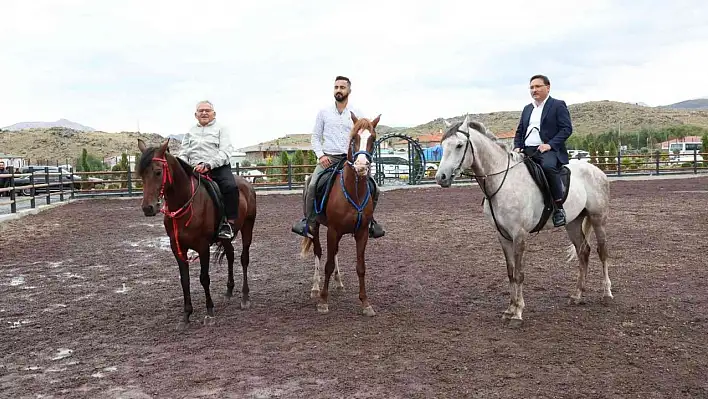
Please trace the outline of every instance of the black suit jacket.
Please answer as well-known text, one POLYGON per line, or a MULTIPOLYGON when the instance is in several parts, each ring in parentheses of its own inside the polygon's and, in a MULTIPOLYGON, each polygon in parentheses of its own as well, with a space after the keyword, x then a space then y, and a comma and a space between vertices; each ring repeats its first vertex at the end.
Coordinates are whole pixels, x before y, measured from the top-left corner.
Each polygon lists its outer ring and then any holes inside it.
MULTIPOLYGON (((555 99, 549 96, 544 106, 541 118, 540 131, 541 140, 545 143, 550 145, 552 149, 557 154, 559 161, 563 164, 569 164, 568 155, 565 142, 572 133, 572 125, 570 115, 566 103, 562 100, 555 99)), ((533 104, 529 103, 523 110, 521 116, 519 124, 517 128, 514 140, 514 147, 523 149, 527 130, 531 114, 534 108, 533 104)))

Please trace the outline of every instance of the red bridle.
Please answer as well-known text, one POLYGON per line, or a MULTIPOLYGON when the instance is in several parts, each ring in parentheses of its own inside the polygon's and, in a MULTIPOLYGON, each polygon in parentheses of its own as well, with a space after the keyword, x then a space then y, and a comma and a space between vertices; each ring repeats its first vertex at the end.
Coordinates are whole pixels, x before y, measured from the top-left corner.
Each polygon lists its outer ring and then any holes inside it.
MULTIPOLYGON (((191 187, 191 198, 179 209, 173 212, 169 212, 166 199, 165 200, 163 206, 159 211, 172 220, 174 238, 176 243, 178 255, 182 260, 186 262, 188 261, 180 246, 178 235, 177 219, 181 217, 188 212, 190 212, 190 216, 185 225, 185 227, 189 226, 193 215, 194 214, 192 206, 193 200, 196 193, 194 186, 194 179, 190 179, 191 187)), ((167 183, 173 184, 173 178, 168 165, 166 158, 164 157, 153 157, 152 160, 162 163, 163 173, 162 182, 158 198, 164 198, 164 190, 167 183)))

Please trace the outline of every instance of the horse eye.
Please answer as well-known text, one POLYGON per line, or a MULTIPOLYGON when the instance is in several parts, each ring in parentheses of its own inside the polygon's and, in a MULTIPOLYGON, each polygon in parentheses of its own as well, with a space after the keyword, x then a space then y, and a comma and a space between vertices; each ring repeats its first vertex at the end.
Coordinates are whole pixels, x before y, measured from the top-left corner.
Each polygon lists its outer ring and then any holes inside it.
POLYGON ((155 171, 155 173, 158 177, 159 176, 162 174, 162 171, 163 170, 159 169, 155 171))
POLYGON ((462 144, 458 144, 456 147, 457 149, 461 149, 462 148, 462 144))

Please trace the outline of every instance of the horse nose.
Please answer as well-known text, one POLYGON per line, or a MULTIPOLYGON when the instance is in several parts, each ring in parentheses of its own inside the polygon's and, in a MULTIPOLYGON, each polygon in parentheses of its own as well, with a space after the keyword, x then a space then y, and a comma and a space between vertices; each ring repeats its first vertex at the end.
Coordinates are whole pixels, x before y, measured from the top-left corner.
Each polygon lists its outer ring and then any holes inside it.
POLYGON ((155 215, 154 209, 155 209, 153 205, 146 205, 148 206, 143 206, 143 211, 146 216, 151 216, 155 215))

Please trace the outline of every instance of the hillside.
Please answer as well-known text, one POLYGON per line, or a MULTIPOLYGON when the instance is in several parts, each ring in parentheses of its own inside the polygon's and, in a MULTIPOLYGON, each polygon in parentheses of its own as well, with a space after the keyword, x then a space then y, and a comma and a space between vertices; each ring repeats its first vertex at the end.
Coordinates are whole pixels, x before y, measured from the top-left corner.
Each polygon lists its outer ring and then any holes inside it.
MULTIPOLYGON (((100 158, 119 155, 124 151, 137 152, 137 138, 141 138, 154 145, 166 139, 160 135, 129 132, 116 133, 94 132, 85 132, 64 128, 52 128, 48 129, 28 129, 14 132, 0 131, 0 152, 27 157, 34 161, 47 159, 51 161, 73 159, 79 157, 83 148, 92 154, 100 158)), ((596 101, 568 105, 576 135, 599 134, 616 128, 621 121, 621 132, 627 133, 646 128, 659 128, 687 124, 708 128, 708 109, 680 109, 668 107, 653 107, 610 101, 596 101)), ((481 114, 469 114, 473 118, 482 121, 495 133, 506 132, 516 129, 521 110, 496 112, 481 114)), ((437 131, 445 126, 441 118, 413 127, 406 128, 381 126, 377 129, 379 136, 394 131, 415 137, 437 131)), ((282 145, 309 144, 310 134, 290 134, 263 144, 282 145)), ((180 147, 180 139, 172 141, 170 148, 174 151, 180 147)), ((459 121, 463 116, 445 116, 448 121, 459 121)))
POLYGON ((26 129, 38 129, 61 128, 65 128, 74 130, 78 131, 91 132, 96 130, 91 127, 85 126, 75 122, 65 119, 60 119, 54 122, 20 122, 7 127, 3 127, 2 130, 20 131, 26 129))
MULTIPOLYGON (((661 128, 685 124, 690 124, 708 128, 708 110, 677 109, 665 107, 654 107, 611 101, 596 101, 568 105, 570 112, 575 134, 579 135, 603 133, 617 128, 619 121, 622 132, 628 132, 637 131, 643 128, 661 128)), ((520 118, 521 110, 516 111, 504 111, 480 114, 470 114, 471 119, 479 120, 496 133, 512 131, 516 129, 520 118)), ((439 118, 411 128, 396 128, 384 127, 377 129, 377 134, 382 135, 394 131, 416 137, 438 131, 445 126, 442 119, 439 118)), ((300 144, 309 142, 309 135, 293 135, 301 138, 300 142, 290 139, 287 144, 300 144)), ((452 116, 444 116, 448 121, 453 122, 462 120, 464 115, 452 116)), ((267 142, 273 144, 279 141, 281 145, 286 144, 278 139, 267 142)))
MULTIPOLYGON (((82 149, 86 148, 87 152, 101 159, 112 156, 117 156, 126 151, 132 154, 138 152, 137 141, 139 137, 149 145, 157 145, 167 139, 157 134, 152 134, 129 132, 114 133, 98 132, 81 132, 64 128, 52 128, 50 129, 29 129, 15 132, 7 131, 0 132, 0 142, 3 143, 0 152, 30 158, 31 163, 48 161, 53 163, 57 161, 64 163, 68 158, 70 163, 81 155, 82 149)), ((180 147, 180 141, 172 140, 170 144, 170 151, 177 151, 180 147)))
POLYGON ((701 109, 708 110, 708 98, 701 98, 699 99, 695 99, 683 101, 676 103, 665 106, 669 108, 680 109, 701 109))

